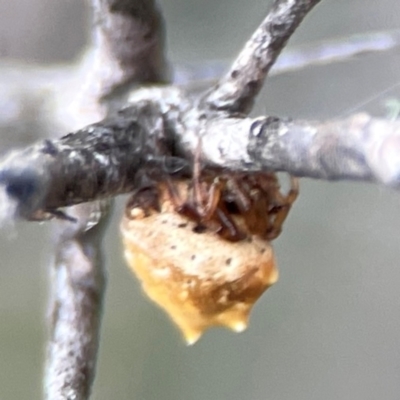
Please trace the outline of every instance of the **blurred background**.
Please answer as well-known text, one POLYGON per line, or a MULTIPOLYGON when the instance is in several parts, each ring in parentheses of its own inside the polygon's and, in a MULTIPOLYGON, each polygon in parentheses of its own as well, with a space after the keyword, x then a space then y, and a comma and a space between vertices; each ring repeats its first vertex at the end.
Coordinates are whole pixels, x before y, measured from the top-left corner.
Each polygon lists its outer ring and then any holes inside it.
MULTIPOLYGON (((255 307, 248 330, 240 335, 221 329, 210 330, 194 347, 186 347, 178 331, 161 311, 143 297, 139 285, 124 265, 118 229, 123 200, 118 205, 104 245, 107 256, 108 280, 98 371, 92 398, 96 400, 170 400, 249 399, 300 400, 373 399, 398 400, 400 396, 400 237, 400 193, 374 185, 350 183, 327 183, 303 179, 301 194, 275 246, 280 272, 280 281, 265 294, 255 307)), ((19 223, 0 232, 0 399, 40 399, 46 323, 47 269, 51 248, 49 224, 19 223)), ((316 67, 270 78, 253 113, 316 119, 343 116, 367 101, 361 108, 379 116, 385 116, 384 102, 391 97, 400 97, 400 50, 355 57, 349 61, 316 67), (391 87, 383 96, 376 95, 391 87)), ((25 62, 50 63, 71 62, 80 55, 89 35, 88 12, 81 0, 0 0, 0 57, 4 60, 12 58, 25 62)), ((175 62, 191 62, 234 57, 266 13, 269 2, 258 0, 162 0, 167 26, 170 59, 175 62)), ((307 18, 290 42, 290 46, 352 34, 400 28, 400 2, 396 0, 324 0, 307 18)))

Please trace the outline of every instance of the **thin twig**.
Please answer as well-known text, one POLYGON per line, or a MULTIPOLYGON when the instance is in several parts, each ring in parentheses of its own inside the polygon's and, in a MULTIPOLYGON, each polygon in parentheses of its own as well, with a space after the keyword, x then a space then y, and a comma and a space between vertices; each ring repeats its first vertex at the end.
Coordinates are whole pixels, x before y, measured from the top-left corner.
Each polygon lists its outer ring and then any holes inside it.
POLYGON ((204 100, 206 105, 213 110, 233 112, 246 114, 250 111, 269 71, 292 34, 312 8, 320 2, 320 0, 275 0, 269 13, 242 50, 227 73, 207 95, 204 100))
MULTIPOLYGON (((24 146, 41 138, 48 138, 54 130, 54 123, 51 119, 57 117, 48 111, 58 104, 57 109, 64 110, 68 107, 69 96, 65 95, 76 87, 77 71, 76 66, 59 65, 47 66, 22 63, 16 60, 2 61, 0 67, 0 92, 2 96, 0 100, 0 106, 3 111, 0 115, 0 129, 2 134, 0 140, 0 151, 3 155, 12 148, 24 146)), ((387 31, 358 34, 311 43, 284 50, 270 70, 269 76, 291 72, 315 65, 342 62, 366 53, 389 52, 400 46, 400 30, 387 31)), ((194 63, 179 64, 174 66, 174 83, 197 91, 204 90, 214 84, 229 67, 229 60, 213 60, 194 63)), ((56 122, 74 119, 76 110, 70 110, 68 117, 61 111, 56 122)), ((82 120, 75 128, 81 127, 82 120)))
MULTIPOLYGON (((400 29, 394 30, 359 33, 351 35, 345 37, 341 36, 332 38, 327 40, 322 40, 286 48, 273 65, 268 75, 269 77, 296 71, 308 68, 312 66, 344 62, 365 54, 388 52, 397 49, 400 45, 400 29)), ((174 66, 174 83, 181 85, 194 85, 206 88, 217 82, 230 66, 230 59, 221 60, 214 60, 182 63, 174 66)))

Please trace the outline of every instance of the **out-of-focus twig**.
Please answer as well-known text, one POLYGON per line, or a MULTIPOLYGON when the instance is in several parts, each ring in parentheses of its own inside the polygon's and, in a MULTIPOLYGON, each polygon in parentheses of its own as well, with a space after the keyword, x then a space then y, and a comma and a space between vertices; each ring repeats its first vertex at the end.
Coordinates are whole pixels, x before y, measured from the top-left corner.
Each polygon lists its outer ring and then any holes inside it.
MULTIPOLYGON (((362 33, 313 42, 285 49, 276 61, 269 72, 269 76, 278 75, 303 69, 313 66, 347 61, 354 57, 370 53, 379 53, 386 52, 397 49, 400 45, 400 30, 392 30, 390 31, 382 31, 362 33)), ((193 63, 188 62, 176 65, 174 69, 174 82, 181 85, 189 85, 193 84, 199 87, 205 88, 214 83, 229 69, 230 60, 210 60, 193 63)))
POLYGON ((165 36, 163 19, 156 0, 135 0, 131 1, 121 0, 91 0, 91 4, 94 21, 93 40, 95 44, 93 51, 93 61, 91 78, 88 82, 96 93, 96 97, 101 101, 116 97, 121 101, 122 93, 126 92, 139 83, 157 83, 166 82, 168 78, 168 64, 164 54, 165 36))
MULTIPOLYGON (((58 120, 75 119, 74 111, 70 110, 67 119, 64 113, 69 103, 71 88, 76 86, 79 65, 75 66, 59 65, 49 66, 22 64, 14 60, 2 60, 0 64, 0 92, 2 96, 0 100, 0 127, 1 133, 0 150, 3 154, 14 147, 26 145, 38 139, 51 136, 55 129, 53 120, 54 116, 54 104, 57 104, 58 120)), ((388 52, 400 46, 400 30, 395 30, 351 35, 347 37, 341 37, 319 42, 315 42, 284 50, 270 70, 269 76, 290 72, 316 65, 345 61, 362 54, 381 52, 388 52)), ((211 86, 225 73, 229 66, 229 60, 213 60, 175 65, 173 83, 180 85, 184 85, 189 89, 199 91, 211 86)), ((75 128, 79 128, 84 121, 80 121, 75 128)), ((69 128, 74 129, 74 125, 69 128)))

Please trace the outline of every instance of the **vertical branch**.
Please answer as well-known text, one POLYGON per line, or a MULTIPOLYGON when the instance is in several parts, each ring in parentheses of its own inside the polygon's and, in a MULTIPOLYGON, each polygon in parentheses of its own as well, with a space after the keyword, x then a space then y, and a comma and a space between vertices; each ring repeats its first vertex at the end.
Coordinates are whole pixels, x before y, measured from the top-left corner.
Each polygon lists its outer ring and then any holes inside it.
MULTIPOLYGON (((98 346, 102 304, 104 295, 105 279, 102 260, 101 241, 107 225, 109 203, 95 202, 72 207, 67 210, 68 217, 74 218, 77 222, 59 220, 55 224, 55 252, 51 286, 50 309, 51 307, 50 336, 47 352, 45 386, 45 397, 50 400, 62 400, 66 399, 85 400, 89 398, 92 383, 94 378, 98 346)), ((163 82, 167 76, 167 62, 164 56, 164 30, 162 17, 155 0, 91 0, 94 19, 93 42, 77 74, 74 87, 70 91, 74 92, 75 98, 68 108, 69 119, 62 110, 59 116, 63 132, 97 121, 104 117, 109 109, 121 103, 132 85, 141 82, 163 82)))
POLYGON ((51 321, 51 334, 49 340, 47 359, 46 393, 47 399, 88 399, 94 376, 101 318, 101 309, 105 285, 105 280, 103 268, 103 258, 100 249, 104 229, 107 224, 107 210, 99 209, 97 215, 93 213, 94 205, 107 205, 106 203, 96 202, 71 208, 71 214, 79 221, 73 224, 68 221, 58 223, 56 227, 56 249, 52 280, 52 296, 50 300, 52 308, 51 321))
POLYGON ((122 87, 125 91, 130 89, 130 83, 134 84, 147 82, 151 83, 165 81, 167 77, 167 62, 164 56, 164 26, 162 17, 155 0, 138 0, 134 1, 124 0, 91 0, 95 29, 93 33, 93 40, 95 44, 94 57, 96 67, 91 82, 97 85, 99 91, 98 95, 100 99, 108 96, 122 87), (99 67, 99 63, 106 64, 99 67))

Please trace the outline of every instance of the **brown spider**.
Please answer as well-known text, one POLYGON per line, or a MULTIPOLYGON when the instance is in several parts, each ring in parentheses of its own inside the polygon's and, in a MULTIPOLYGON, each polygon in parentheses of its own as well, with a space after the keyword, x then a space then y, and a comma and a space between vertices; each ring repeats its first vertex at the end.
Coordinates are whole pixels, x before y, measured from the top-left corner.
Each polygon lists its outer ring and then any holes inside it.
MULTIPOLYGON (((211 229, 227 240, 234 242, 245 239, 248 234, 255 235, 267 240, 274 240, 281 232, 282 226, 290 210, 291 206, 298 196, 298 180, 290 176, 290 188, 286 196, 281 193, 279 182, 275 173, 269 172, 240 173, 230 172, 224 172, 202 173, 200 160, 201 150, 201 139, 198 145, 194 160, 192 181, 188 185, 185 198, 180 194, 178 186, 170 176, 166 175, 165 181, 171 202, 176 212, 187 217, 196 223, 194 230, 199 233, 203 232, 207 229, 211 229), (238 218, 244 222, 238 225, 238 218)), ((137 207, 142 208, 147 215, 150 209, 155 209, 159 211, 159 193, 157 187, 152 185, 144 187, 131 197, 127 205, 127 210, 137 207)))
POLYGON ((144 175, 137 182, 138 189, 127 204, 126 215, 121 224, 126 260, 141 282, 144 290, 152 300, 164 309, 181 329, 188 343, 193 344, 207 328, 217 325, 226 326, 236 331, 242 331, 247 325, 249 313, 253 305, 265 290, 277 281, 278 277, 273 249, 269 241, 277 237, 298 193, 297 179, 291 177, 291 186, 287 195, 281 194, 278 179, 274 173, 238 173, 205 169, 201 171, 198 155, 194 162, 192 179, 172 176, 166 172, 157 182, 144 175))
POLYGON ((287 195, 283 195, 280 191, 280 186, 275 173, 225 173, 212 179, 199 177, 195 172, 192 184, 186 199, 182 199, 172 180, 167 180, 167 186, 171 200, 176 212, 186 216, 197 223, 195 230, 200 233, 207 228, 211 228, 228 241, 237 241, 245 239, 248 234, 255 235, 268 240, 274 240, 280 233, 284 222, 294 201, 298 195, 298 182, 296 178, 290 177, 290 188, 287 195), (237 217, 241 217, 245 225, 244 229, 238 226, 237 217))
POLYGON ((274 240, 281 232, 282 226, 299 191, 297 178, 290 177, 290 189, 286 196, 280 192, 280 186, 276 174, 271 172, 239 173, 223 173, 213 178, 202 177, 201 166, 201 139, 200 137, 194 159, 192 187, 186 200, 182 200, 176 188, 171 181, 167 179, 167 186, 175 211, 190 218, 197 223, 196 229, 199 233, 204 229, 216 224, 216 232, 225 239, 233 242, 245 239, 248 234, 255 235, 268 240, 274 240), (235 221, 234 215, 241 215, 246 229, 241 229, 235 221))

